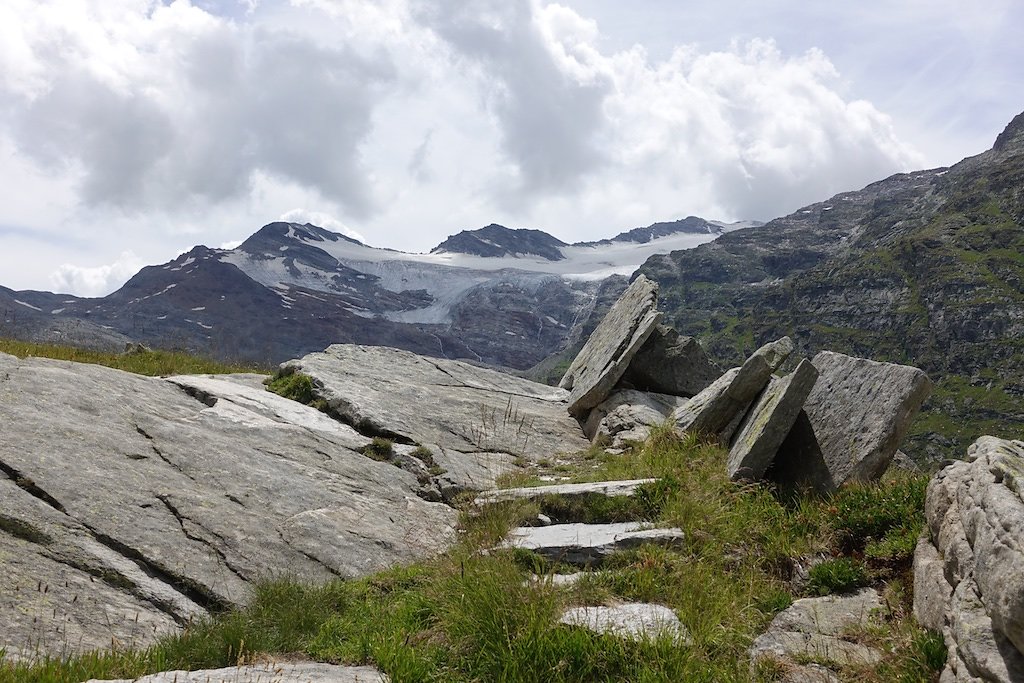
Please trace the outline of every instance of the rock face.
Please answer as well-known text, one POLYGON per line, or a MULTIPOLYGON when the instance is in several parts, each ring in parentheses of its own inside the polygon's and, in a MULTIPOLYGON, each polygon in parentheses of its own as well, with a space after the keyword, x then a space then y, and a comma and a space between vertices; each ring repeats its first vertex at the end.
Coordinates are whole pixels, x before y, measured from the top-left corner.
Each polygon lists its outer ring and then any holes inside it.
POLYGON ((679 335, 675 329, 659 324, 630 363, 621 381, 621 385, 643 391, 678 396, 692 397, 707 387, 722 374, 722 370, 709 359, 696 339, 679 335))
POLYGON ((727 465, 729 475, 733 480, 746 479, 753 480, 760 479, 774 459, 776 453, 793 426, 806 399, 813 388, 819 374, 811 362, 804 358, 793 373, 783 378, 772 377, 768 387, 763 391, 741 424, 737 435, 730 449, 727 465))
POLYGON ((581 418, 589 410, 605 400, 624 373, 635 355, 649 338, 662 315, 656 310, 657 285, 641 275, 635 280, 598 325, 561 380, 559 386, 570 391, 569 412, 581 418))
POLYGON ((823 351, 811 361, 820 374, 804 405, 804 411, 780 449, 774 463, 772 477, 779 483, 805 485, 821 490, 831 490, 849 481, 868 481, 876 479, 887 469, 920 406, 930 393, 933 384, 924 372, 914 367, 879 362, 823 351))
POLYGON ((915 555, 915 615, 921 623, 942 630, 950 653, 942 681, 1024 681, 1024 546, 1024 502, 1021 495, 1024 482, 1024 442, 1003 440, 988 436, 980 438, 970 449, 966 461, 955 462, 938 473, 929 484, 925 509, 930 539, 921 541, 915 555))
POLYGON ((387 683, 388 677, 371 667, 350 667, 316 663, 276 663, 224 668, 213 670, 183 671, 171 671, 146 676, 136 679, 125 679, 102 681, 94 679, 85 683, 387 683))
POLYGON ((97 366, 45 360, 21 360, 0 353, 0 423, 5 427, 0 454, 0 645, 12 657, 109 647, 111 643, 142 646, 215 608, 245 603, 254 580, 287 571, 308 581, 361 575, 440 551, 453 538, 456 513, 449 507, 419 499, 416 477, 354 451, 369 439, 316 411, 263 390, 252 376, 148 378, 97 366))
POLYGON ((551 561, 584 566, 596 565, 615 552, 648 543, 667 545, 676 545, 681 543, 684 537, 680 529, 648 529, 642 524, 633 522, 605 524, 562 524, 543 527, 528 527, 513 529, 501 547, 530 550, 551 561))
POLYGON ((633 390, 618 390, 602 403, 591 411, 583 426, 585 435, 594 442, 606 442, 615 447, 622 447, 629 441, 642 442, 649 436, 651 427, 665 422, 674 410, 688 403, 686 398, 662 394, 644 392, 633 390))
POLYGON ((863 630, 870 625, 871 618, 885 609, 875 589, 865 588, 854 594, 799 599, 773 619, 767 632, 756 639, 750 649, 751 660, 756 660, 763 657, 771 657, 785 661, 818 660, 840 664, 873 665, 881 660, 881 654, 876 650, 857 642, 849 637, 858 629, 863 630))
POLYGON ((614 606, 598 606, 576 607, 566 610, 560 619, 560 623, 587 629, 599 633, 611 634, 621 638, 636 640, 664 638, 673 639, 679 646, 691 643, 689 633, 672 610, 662 605, 642 603, 626 603, 614 606))
POLYGON ((455 361, 427 358, 396 349, 335 344, 325 350, 285 364, 281 372, 302 372, 312 377, 318 391, 333 413, 362 432, 382 435, 402 443, 415 443, 437 448, 451 461, 493 458, 510 462, 513 457, 535 454, 545 458, 560 452, 576 452, 589 446, 577 422, 566 414, 568 391, 455 361))

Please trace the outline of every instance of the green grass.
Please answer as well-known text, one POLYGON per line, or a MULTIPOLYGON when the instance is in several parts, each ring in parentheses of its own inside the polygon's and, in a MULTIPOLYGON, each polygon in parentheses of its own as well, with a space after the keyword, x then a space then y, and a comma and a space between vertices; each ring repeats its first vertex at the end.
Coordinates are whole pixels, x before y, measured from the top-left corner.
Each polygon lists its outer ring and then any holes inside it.
POLYGON ((853 591, 867 584, 868 577, 864 567, 857 561, 846 557, 842 557, 824 561, 813 566, 809 573, 808 590, 820 596, 836 593, 845 593, 853 591))
POLYGON ((45 358, 101 365, 147 376, 164 376, 180 374, 217 374, 247 372, 266 372, 268 369, 249 365, 224 363, 176 351, 151 350, 120 354, 90 350, 66 346, 0 339, 0 351, 21 358, 32 357, 45 358))
MULTIPOLYGON (((459 540, 445 555, 357 580, 333 582, 317 587, 285 580, 262 584, 249 608, 216 616, 142 652, 101 653, 25 666, 0 662, 0 683, 78 681, 99 676, 126 677, 166 669, 224 666, 267 656, 306 657, 329 662, 377 665, 396 682, 552 681, 752 681, 746 653, 752 641, 792 600, 822 591, 823 581, 797 593, 794 566, 805 557, 828 554, 834 575, 843 565, 858 566, 866 548, 903 538, 903 530, 919 530, 920 480, 896 479, 844 491, 832 497, 782 497, 766 486, 732 484, 725 475, 724 450, 659 428, 647 442, 624 454, 610 455, 595 449, 579 455, 574 467, 576 481, 662 477, 630 503, 556 500, 506 502, 464 515, 459 540), (528 581, 530 573, 566 571, 517 552, 490 551, 513 526, 534 517, 541 508, 596 519, 621 516, 681 527, 687 538, 680 549, 646 546, 614 556, 602 571, 589 574, 573 587, 556 587, 547 581, 528 581), (562 608, 617 600, 653 601, 672 608, 693 637, 691 647, 664 641, 633 643, 557 624, 562 608)), ((893 617, 859 637, 883 648, 884 662, 872 671, 844 670, 844 678, 871 682, 932 680, 942 657, 941 639, 920 630, 909 616, 911 596, 904 573, 879 574, 866 561, 855 582, 882 586, 893 617)), ((753 680, 775 681, 779 672, 763 667, 753 680)), ((845 589, 851 582, 831 577, 825 591, 845 589)), ((886 566, 901 561, 883 553, 886 566)))

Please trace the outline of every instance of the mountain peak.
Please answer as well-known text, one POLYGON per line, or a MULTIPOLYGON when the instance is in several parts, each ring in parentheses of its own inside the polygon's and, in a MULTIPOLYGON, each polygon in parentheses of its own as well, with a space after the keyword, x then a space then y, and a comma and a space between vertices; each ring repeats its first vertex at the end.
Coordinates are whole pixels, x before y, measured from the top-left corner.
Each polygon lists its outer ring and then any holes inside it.
POLYGON ((998 135, 993 146, 993 150, 998 151, 1019 151, 1024 150, 1024 112, 1023 112, 1014 117, 999 136, 998 135))
POLYGON ((433 253, 457 253, 492 258, 498 258, 508 256, 535 256, 550 261, 559 261, 565 258, 561 250, 566 244, 549 234, 536 229, 513 229, 493 223, 477 230, 465 230, 449 237, 430 252, 433 253))

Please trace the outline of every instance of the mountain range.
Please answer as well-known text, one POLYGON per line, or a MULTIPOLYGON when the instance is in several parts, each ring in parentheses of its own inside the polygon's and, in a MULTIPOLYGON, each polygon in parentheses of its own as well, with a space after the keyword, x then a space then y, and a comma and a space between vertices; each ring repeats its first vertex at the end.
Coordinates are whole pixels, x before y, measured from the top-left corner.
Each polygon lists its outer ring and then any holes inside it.
POLYGON ((653 256, 638 270, 661 284, 661 305, 667 320, 682 333, 696 336, 720 362, 736 362, 763 342, 789 333, 807 355, 826 349, 923 367, 937 384, 908 448, 937 460, 964 452, 967 445, 982 434, 1020 434, 1024 428, 1024 117, 1021 113, 999 135, 991 149, 952 166, 895 175, 853 192, 844 192, 757 227, 731 233, 691 250, 653 256))
POLYGON ((343 342, 391 346, 433 356, 467 359, 490 365, 524 370, 586 335, 626 285, 626 279, 651 255, 692 247, 752 223, 727 224, 692 217, 635 229, 601 241, 568 244, 540 230, 512 229, 495 224, 451 236, 425 255, 372 247, 314 225, 277 222, 266 225, 233 250, 197 247, 165 264, 143 268, 120 289, 104 298, 86 299, 47 292, 0 290, 0 308, 4 309, 0 336, 120 349, 127 341, 182 349, 223 358, 272 364, 343 342))
POLYGON ((198 247, 166 264, 144 268, 119 290, 100 300, 0 288, 0 336, 110 347, 130 341, 182 348, 224 358, 273 363, 342 342, 393 346, 421 353, 520 370, 537 379, 555 380, 631 277, 641 273, 659 283, 665 320, 681 333, 697 337, 717 362, 735 363, 766 341, 789 334, 807 356, 824 349, 923 367, 937 384, 907 446, 917 460, 937 460, 962 452, 981 433, 1020 433, 1024 426, 1024 113, 1015 117, 987 151, 951 166, 894 175, 855 191, 844 192, 766 223, 724 224, 695 217, 638 228, 601 241, 568 244, 544 232, 492 225, 452 235, 425 255, 375 248, 310 224, 270 223, 233 250, 198 247))

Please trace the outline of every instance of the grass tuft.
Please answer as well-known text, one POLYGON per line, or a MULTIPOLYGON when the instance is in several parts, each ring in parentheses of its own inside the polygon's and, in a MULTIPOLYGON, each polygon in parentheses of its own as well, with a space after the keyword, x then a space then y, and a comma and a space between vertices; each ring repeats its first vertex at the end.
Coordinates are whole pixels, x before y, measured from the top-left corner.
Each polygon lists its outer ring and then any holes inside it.
POLYGON ((98 351, 67 346, 29 342, 0 338, 0 352, 23 358, 36 357, 100 365, 148 376, 166 376, 184 374, 217 374, 253 372, 260 373, 267 372, 267 368, 248 364, 225 363, 177 351, 149 350, 139 350, 121 354, 98 351))

